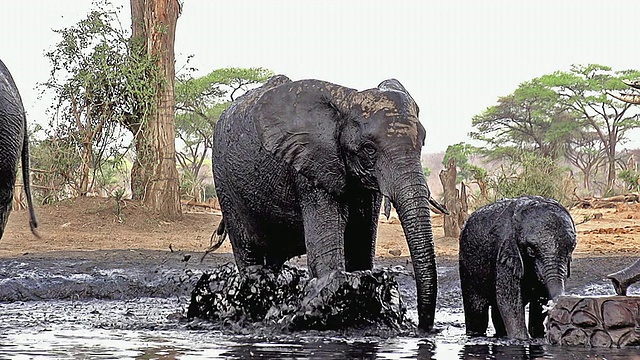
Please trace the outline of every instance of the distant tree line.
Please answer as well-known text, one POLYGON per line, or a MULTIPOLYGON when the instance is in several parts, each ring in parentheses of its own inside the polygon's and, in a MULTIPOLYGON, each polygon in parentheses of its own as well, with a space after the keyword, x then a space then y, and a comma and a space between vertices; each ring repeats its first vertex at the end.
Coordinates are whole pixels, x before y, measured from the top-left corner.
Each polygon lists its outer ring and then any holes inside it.
POLYGON ((619 149, 621 145, 629 141, 629 132, 640 127, 639 106, 619 100, 610 94, 629 90, 625 83, 640 78, 640 72, 636 70, 615 71, 603 64, 573 65, 569 71, 558 71, 520 84, 513 93, 497 99, 497 103, 472 118, 473 131, 469 135, 478 145, 474 146, 464 143, 452 145, 446 150, 444 164, 453 156, 458 168, 458 182, 479 184, 474 195, 480 205, 500 198, 527 195, 538 195, 555 198, 569 206, 580 195, 609 195, 638 189, 638 169, 631 151, 619 149), (492 171, 487 171, 478 164, 483 164, 492 171))
MULTIPOLYGON (((176 0, 132 0, 132 29, 122 28, 116 9, 106 0, 100 0, 84 19, 67 28, 54 30, 61 39, 45 54, 51 64, 50 77, 39 87, 44 94, 53 98, 48 126, 30 129, 37 134, 33 150, 34 180, 44 201, 96 193, 122 197, 125 189, 131 189, 130 196, 171 217, 180 216, 180 198, 202 200, 215 194, 213 186, 205 180, 210 176, 210 154, 215 124, 224 110, 242 93, 265 82, 274 73, 264 68, 226 68, 213 70, 200 77, 188 62, 175 74, 172 35, 182 5, 176 0), (168 15, 163 19, 145 18, 151 13, 168 15)), ((498 98, 496 104, 470 119, 474 129, 469 135, 475 145, 465 143, 453 144, 446 151, 444 164, 456 164, 455 182, 470 187, 466 193, 479 204, 500 198, 531 194, 554 197, 568 205, 576 194, 604 195, 638 189, 639 173, 633 157, 619 147, 629 140, 629 132, 640 126, 638 106, 609 95, 627 89, 624 82, 640 78, 640 72, 633 70, 616 71, 602 64, 573 65, 568 71, 558 71, 522 83, 510 94, 498 98)), ((425 177, 432 170, 424 168, 425 177)))
POLYGON ((129 196, 142 201, 167 217, 174 218, 180 214, 180 199, 203 199, 206 193, 214 195, 213 186, 204 184, 203 170, 212 146, 213 128, 220 115, 233 99, 252 87, 260 84, 273 75, 271 71, 260 68, 243 69, 229 68, 215 70, 204 76, 194 76, 196 69, 185 66, 175 76, 172 35, 161 44, 149 44, 148 36, 159 38, 172 33, 166 29, 175 28, 175 23, 162 23, 158 20, 143 18, 150 13, 170 15, 164 18, 177 20, 181 5, 175 0, 137 0, 132 3, 132 29, 122 28, 117 9, 106 0, 96 2, 88 15, 72 26, 54 31, 61 39, 45 54, 51 65, 50 78, 39 86, 42 93, 53 98, 48 127, 37 126, 30 130, 36 134, 32 149, 33 179, 44 203, 70 197, 97 194, 123 197, 126 189, 130 189, 129 196), (163 59, 160 54, 171 53, 171 59, 163 59), (163 50, 156 53, 145 50, 154 48, 163 50), (165 61, 170 61, 171 69, 167 70, 165 61), (148 34, 158 29, 159 35, 148 34), (145 7, 153 7, 153 11, 145 11, 145 7))

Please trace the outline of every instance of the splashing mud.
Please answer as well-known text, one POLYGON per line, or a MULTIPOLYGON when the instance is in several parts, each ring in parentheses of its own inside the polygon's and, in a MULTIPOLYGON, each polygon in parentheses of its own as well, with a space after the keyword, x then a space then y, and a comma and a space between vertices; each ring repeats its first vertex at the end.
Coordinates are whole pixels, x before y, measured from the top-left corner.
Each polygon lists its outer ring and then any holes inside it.
POLYGON ((256 323, 285 331, 310 330, 333 330, 374 327, 378 330, 383 328, 395 331, 405 331, 414 330, 415 326, 406 316, 407 310, 403 303, 396 278, 398 271, 385 268, 372 271, 336 272, 321 278, 311 278, 306 270, 285 265, 281 270, 276 272, 263 266, 252 266, 239 273, 232 264, 225 264, 203 274, 193 290, 187 317, 206 319, 224 324, 243 327, 250 323, 256 323))

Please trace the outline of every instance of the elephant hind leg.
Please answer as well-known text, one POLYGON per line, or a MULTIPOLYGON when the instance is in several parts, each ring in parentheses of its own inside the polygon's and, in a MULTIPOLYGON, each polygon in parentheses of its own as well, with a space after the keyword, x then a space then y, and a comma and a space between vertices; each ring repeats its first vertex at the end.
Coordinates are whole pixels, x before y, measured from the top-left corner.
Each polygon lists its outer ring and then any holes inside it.
POLYGON ((507 335, 505 326, 504 321, 496 305, 492 305, 491 309, 491 313, 492 323, 494 327, 495 331, 495 337, 504 337, 507 335))
POLYGON ((465 320, 466 334, 469 336, 485 336, 488 325, 489 317, 489 302, 486 296, 479 293, 474 285, 470 283, 472 278, 463 265, 460 268, 461 288, 465 320))
POLYGON ((265 255, 263 249, 259 244, 264 243, 260 237, 257 227, 236 211, 236 208, 226 208, 221 203, 223 210, 223 217, 231 244, 236 264, 240 271, 249 266, 265 264, 265 255))
POLYGON ((468 296, 463 296, 464 313, 465 317, 466 334, 470 336, 485 336, 488 325, 489 317, 489 305, 485 298, 477 296, 468 296))

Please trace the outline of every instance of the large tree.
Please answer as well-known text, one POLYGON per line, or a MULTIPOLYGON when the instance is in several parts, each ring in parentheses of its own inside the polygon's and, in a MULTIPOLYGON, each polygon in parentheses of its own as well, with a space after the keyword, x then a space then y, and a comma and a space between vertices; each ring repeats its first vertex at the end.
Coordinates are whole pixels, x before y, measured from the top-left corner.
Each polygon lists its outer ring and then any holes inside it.
POLYGON ((498 98, 498 105, 489 107, 482 113, 472 118, 472 124, 477 130, 470 133, 471 137, 486 143, 485 154, 495 159, 505 159, 516 160, 523 151, 529 151, 538 155, 555 159, 562 154, 564 145, 577 126, 573 119, 573 114, 565 107, 559 105, 557 92, 535 80, 520 84, 513 94, 498 98))
POLYGON ((606 155, 607 175, 607 192, 612 191, 616 177, 616 166, 618 146, 628 140, 627 135, 630 130, 640 126, 640 121, 636 112, 630 109, 631 104, 607 96, 609 92, 624 89, 625 85, 621 80, 631 80, 640 77, 640 73, 636 70, 614 71, 609 67, 595 64, 587 65, 574 65, 569 72, 556 72, 539 78, 540 83, 556 92, 559 96, 559 104, 571 110, 573 114, 578 114, 580 123, 596 135, 602 144, 606 155))
POLYGON ((156 63, 156 74, 143 73, 139 75, 152 81, 151 86, 155 94, 155 105, 148 109, 142 109, 130 119, 128 125, 134 136, 136 156, 132 171, 132 191, 134 197, 141 197, 145 205, 169 219, 181 217, 181 210, 179 192, 179 181, 176 167, 174 81, 175 76, 174 57, 174 46, 176 25, 181 9, 181 5, 178 0, 131 0, 132 36, 135 45, 134 52, 141 56, 146 56, 156 63))
POLYGON ((76 195, 84 196, 93 190, 98 170, 125 146, 122 142, 121 125, 132 111, 131 104, 143 104, 148 102, 146 94, 138 89, 146 86, 135 74, 146 71, 153 66, 150 62, 128 56, 130 45, 129 35, 119 25, 117 14, 109 2, 96 2, 88 16, 68 28, 53 31, 62 37, 54 48, 45 54, 52 66, 49 79, 40 86, 46 91, 52 91, 54 99, 50 128, 46 129, 47 141, 41 143, 49 150, 41 152, 49 159, 56 159, 53 163, 41 163, 53 174, 58 174, 60 181, 57 185, 70 187, 76 195))

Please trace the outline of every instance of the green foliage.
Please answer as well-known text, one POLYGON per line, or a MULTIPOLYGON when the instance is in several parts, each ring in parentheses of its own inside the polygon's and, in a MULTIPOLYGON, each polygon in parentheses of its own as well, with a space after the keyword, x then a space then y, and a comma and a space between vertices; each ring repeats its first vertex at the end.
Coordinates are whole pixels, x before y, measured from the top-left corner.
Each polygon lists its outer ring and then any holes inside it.
POLYGON ((121 191, 124 191, 125 187, 125 180, 128 176, 131 167, 131 163, 121 156, 109 157, 101 165, 95 173, 95 177, 94 181, 96 188, 104 190, 109 194, 114 194, 121 191))
POLYGON ((494 159, 517 157, 520 151, 534 152, 544 156, 555 158, 561 155, 563 146, 567 139, 577 126, 573 114, 565 108, 559 105, 559 97, 553 90, 537 79, 520 84, 513 94, 499 98, 497 105, 488 108, 482 113, 472 118, 472 124, 477 130, 469 134, 471 138, 487 143, 485 153, 494 159))
POLYGON ((216 189, 214 184, 205 184, 204 189, 204 197, 205 199, 209 199, 217 197, 216 189))
POLYGON ((640 191, 640 174, 636 170, 630 169, 626 169, 619 172, 618 177, 625 183, 626 190, 633 191, 640 191))
POLYGON ((215 70, 202 77, 194 78, 188 75, 179 77, 176 84, 176 138, 182 142, 182 148, 177 151, 177 159, 182 173, 181 184, 181 193, 193 198, 202 186, 202 180, 198 175, 207 155, 208 150, 212 148, 215 125, 224 110, 229 107, 238 91, 246 91, 252 86, 260 85, 273 75, 271 71, 261 68, 226 68, 215 70))
POLYGON ((422 169, 423 169, 423 173, 425 177, 426 178, 427 178, 431 175, 432 171, 429 167, 425 166, 423 166, 422 169))
MULTIPOLYGON (((46 55, 52 66, 49 79, 41 85, 43 92, 51 92, 55 100, 51 110, 50 128, 46 132, 50 143, 42 146, 53 146, 50 150, 73 150, 73 155, 80 153, 79 169, 64 169, 70 162, 59 165, 67 177, 65 181, 72 186, 74 193, 83 195, 92 190, 99 172, 115 158, 122 156, 126 148, 124 126, 135 133, 139 128, 141 119, 138 115, 152 110, 155 105, 155 92, 153 84, 158 78, 154 60, 138 55, 131 51, 133 45, 130 36, 120 25, 116 9, 107 1, 96 1, 87 17, 69 27, 53 31, 62 38, 46 55)), ((71 154, 59 154, 59 162, 71 154)))
POLYGON ((564 157, 583 172, 585 187, 589 188, 599 168, 606 165, 607 179, 607 191, 613 190, 618 155, 617 145, 627 142, 629 131, 640 126, 640 119, 637 109, 608 95, 609 92, 623 90, 627 86, 622 82, 640 78, 640 72, 636 70, 613 71, 610 67, 594 64, 582 65, 573 65, 569 71, 557 71, 523 83, 511 94, 498 99, 498 104, 473 117, 472 124, 476 128, 469 136, 485 143, 483 153, 491 159, 516 162, 522 152, 530 152, 553 159, 564 157))
POLYGON ((559 166, 556 161, 548 157, 541 156, 532 152, 523 152, 519 154, 519 161, 510 166, 504 167, 497 171, 495 176, 490 177, 488 185, 494 195, 496 200, 503 198, 513 198, 526 195, 537 195, 549 198, 553 198, 557 200, 565 206, 571 206, 571 197, 573 193, 573 184, 567 180, 567 169, 559 166))
POLYGON ((607 165, 607 185, 608 191, 612 191, 614 184, 616 167, 615 163, 618 159, 617 145, 626 142, 629 131, 640 126, 637 110, 630 110, 631 104, 622 102, 608 95, 612 91, 616 91, 626 88, 622 80, 632 80, 640 78, 640 72, 636 70, 613 71, 610 67, 594 64, 572 66, 570 72, 557 72, 538 78, 539 82, 552 89, 558 94, 560 105, 576 115, 582 131, 587 131, 596 134, 603 148, 607 165))
POLYGON ((443 165, 447 165, 451 159, 454 159, 458 169, 456 182, 459 183, 463 181, 482 180, 487 176, 486 170, 478 166, 473 164, 469 161, 469 157, 479 152, 478 148, 466 143, 463 142, 448 146, 443 159, 443 165))
POLYGON ((76 143, 68 138, 54 138, 50 137, 43 140, 31 141, 30 148, 32 176, 32 180, 34 184, 38 185, 38 189, 37 193, 41 194, 41 202, 46 204, 56 202, 69 197, 70 193, 79 187, 79 181, 80 177, 79 172, 82 160, 81 156, 81 152, 76 143))

